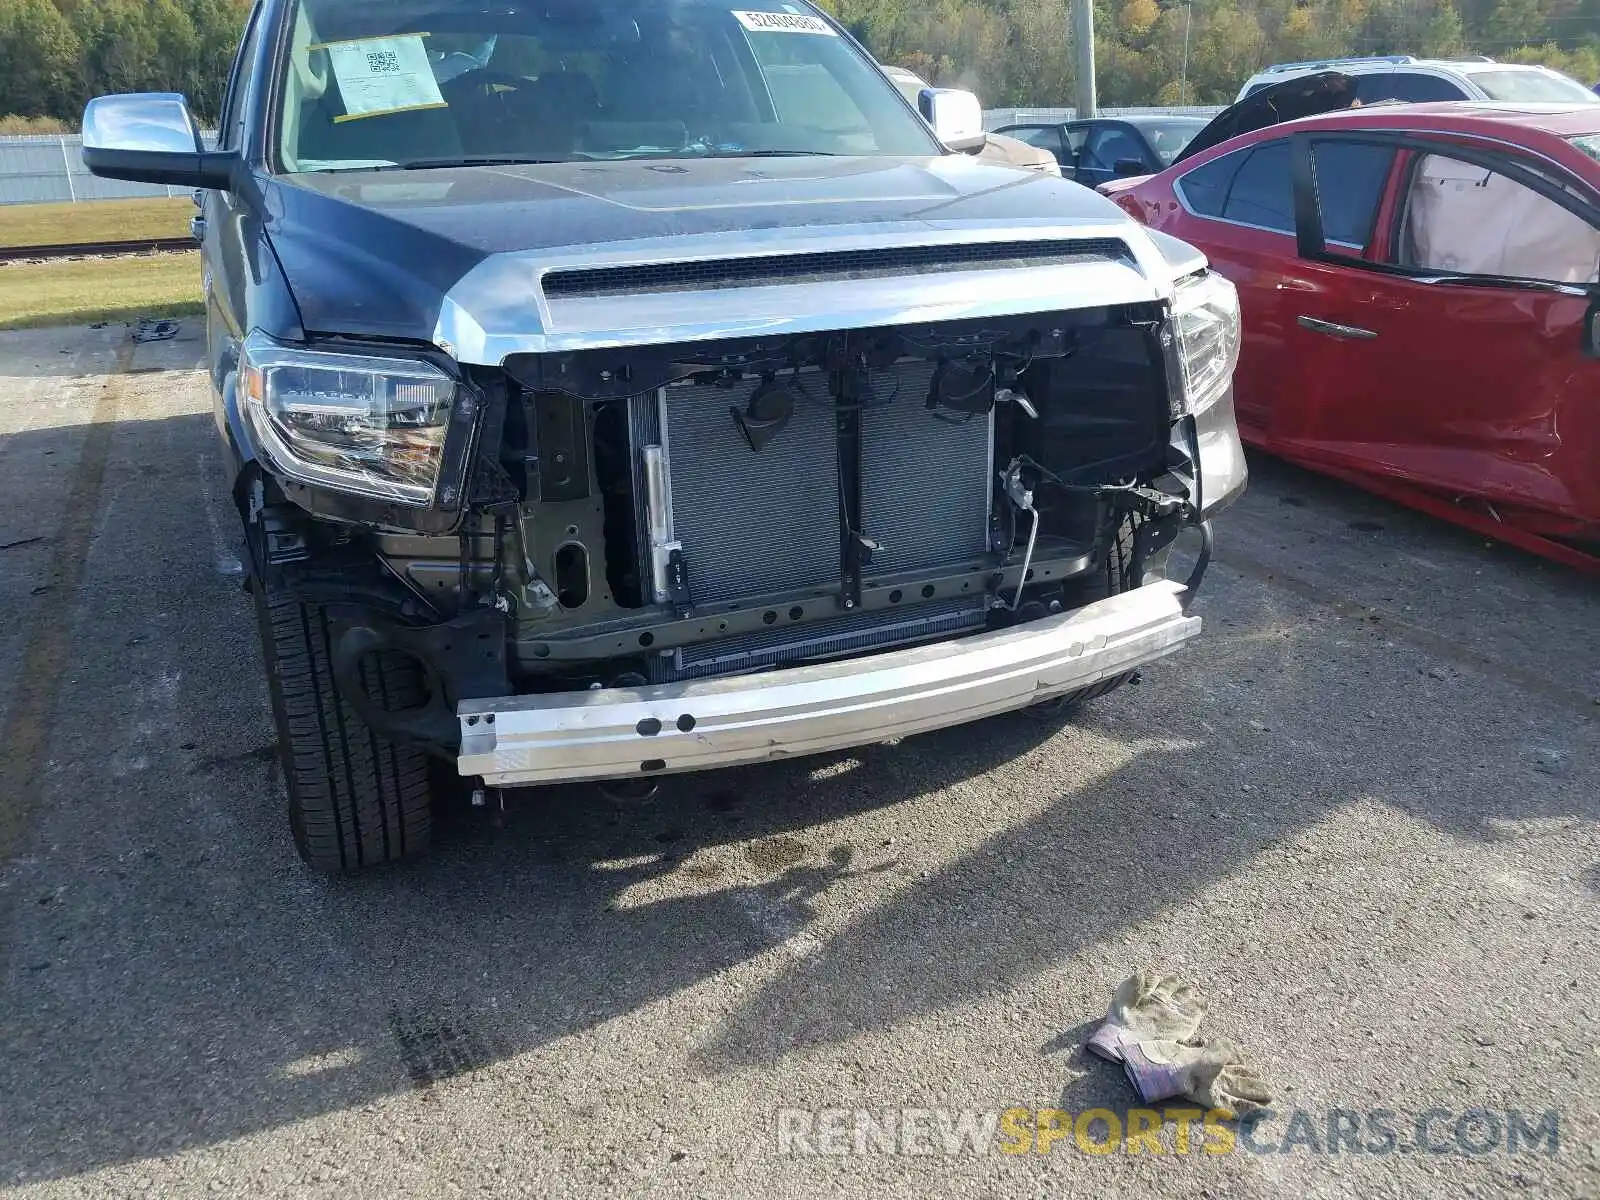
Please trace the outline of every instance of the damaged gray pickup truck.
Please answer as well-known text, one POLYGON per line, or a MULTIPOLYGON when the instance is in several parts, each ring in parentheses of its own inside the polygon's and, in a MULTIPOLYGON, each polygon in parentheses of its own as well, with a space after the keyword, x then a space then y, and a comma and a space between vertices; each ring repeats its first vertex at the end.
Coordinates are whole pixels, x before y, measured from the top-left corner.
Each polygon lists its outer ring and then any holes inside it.
POLYGON ((98 175, 199 188, 211 379, 244 526, 297 848, 317 868, 347 872, 424 851, 438 802, 469 789, 586 781, 629 781, 874 743, 1052 701, 1061 709, 1106 691, 1199 634, 1189 608, 1209 557, 1210 521, 1246 484, 1230 394, 1240 335, 1236 293, 1192 248, 1143 229, 1084 187, 952 152, 980 132, 969 94, 929 89, 912 106, 841 27, 816 8, 783 0, 389 0, 260 0, 233 68, 216 146, 208 149, 180 95, 106 96, 86 111, 84 160, 98 175), (1197 566, 1182 583, 1165 578, 1171 543, 1191 527, 1201 534, 1197 566))

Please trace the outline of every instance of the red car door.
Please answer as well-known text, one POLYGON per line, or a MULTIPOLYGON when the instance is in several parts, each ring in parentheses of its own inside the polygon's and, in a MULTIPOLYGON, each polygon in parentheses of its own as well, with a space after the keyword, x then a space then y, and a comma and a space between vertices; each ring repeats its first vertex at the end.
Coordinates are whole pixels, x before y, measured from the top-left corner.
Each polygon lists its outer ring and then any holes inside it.
MULTIPOLYGON (((1351 393, 1342 373, 1349 367, 1346 340, 1364 340, 1368 331, 1356 326, 1337 332, 1317 323, 1316 313, 1384 303, 1373 290, 1375 276, 1362 265, 1380 246, 1379 213, 1394 170, 1395 148, 1348 142, 1321 146, 1316 151, 1322 187, 1318 197, 1327 212, 1327 247, 1336 252, 1320 258, 1300 254, 1298 220, 1289 218, 1297 233, 1279 259, 1263 264, 1253 281, 1249 307, 1240 291, 1247 332, 1259 326, 1256 341, 1270 340, 1273 360, 1257 365, 1252 383, 1260 410, 1252 432, 1255 443, 1287 454, 1316 440, 1325 414, 1347 402, 1351 393)), ((1290 142, 1283 140, 1281 154, 1274 154, 1272 186, 1287 194, 1286 205, 1295 207, 1290 142)))
MULTIPOLYGON (((1322 405, 1321 391, 1328 382, 1326 369, 1315 364, 1328 352, 1321 338, 1312 336, 1297 319, 1327 297, 1358 293, 1368 280, 1365 272, 1334 262, 1308 260, 1299 256, 1291 169, 1291 144, 1287 136, 1258 141, 1189 169, 1169 184, 1159 177, 1151 185, 1113 193, 1125 209, 1148 224, 1188 240, 1204 250, 1213 268, 1237 285, 1244 319, 1243 346, 1235 380, 1236 409, 1243 436, 1254 445, 1276 450, 1304 434, 1309 419, 1322 405)), ((1366 225, 1358 231, 1353 217, 1338 229, 1346 250, 1364 254, 1393 151, 1377 161, 1354 153, 1343 162, 1347 207, 1357 210, 1365 203, 1366 225)))
POLYGON ((1537 174, 1505 150, 1410 135, 1306 135, 1294 138, 1298 254, 1327 285, 1297 294, 1279 321, 1294 324, 1295 372, 1280 385, 1295 397, 1267 440, 1291 455, 1346 473, 1429 491, 1439 500, 1544 537, 1593 538, 1600 534, 1600 476, 1593 468, 1600 445, 1600 365, 1588 340, 1600 263, 1600 209, 1584 199, 1591 191, 1576 179, 1552 182, 1548 162, 1537 174), (1378 202, 1385 185, 1391 189, 1390 203, 1378 202))

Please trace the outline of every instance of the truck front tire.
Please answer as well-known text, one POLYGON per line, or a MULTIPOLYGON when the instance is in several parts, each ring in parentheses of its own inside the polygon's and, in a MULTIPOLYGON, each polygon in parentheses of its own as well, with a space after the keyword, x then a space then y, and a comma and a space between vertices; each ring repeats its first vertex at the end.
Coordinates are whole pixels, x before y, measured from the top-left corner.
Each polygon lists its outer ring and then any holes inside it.
MULTIPOLYGON (((372 731, 338 693, 332 668, 331 628, 324 612, 291 596, 270 592, 258 582, 254 590, 287 794, 291 830, 301 858, 320 871, 345 874, 418 856, 428 849, 432 836, 433 804, 429 758, 420 750, 394 743, 372 731)), ((418 707, 428 699, 424 675, 416 663, 402 656, 382 653, 370 656, 360 671, 371 701, 392 712, 418 707)))
MULTIPOLYGON (((1135 577, 1135 542, 1139 520, 1131 514, 1121 521, 1110 540, 1105 560, 1094 572, 1070 584, 1067 591, 1066 606, 1069 611, 1133 590, 1142 582, 1135 577)), ((1133 678, 1136 672, 1128 672, 1107 679, 1083 689, 1042 703, 1026 710, 1042 719, 1069 718, 1084 704, 1113 692, 1133 678)))

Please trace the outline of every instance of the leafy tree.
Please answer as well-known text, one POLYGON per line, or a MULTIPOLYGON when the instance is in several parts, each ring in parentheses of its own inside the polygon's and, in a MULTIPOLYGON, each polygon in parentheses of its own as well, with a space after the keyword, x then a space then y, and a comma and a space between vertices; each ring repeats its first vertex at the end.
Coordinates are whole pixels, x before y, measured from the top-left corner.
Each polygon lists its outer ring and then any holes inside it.
POLYGON ((1424 55, 1444 57, 1463 54, 1466 45, 1463 21, 1450 0, 1443 0, 1429 19, 1422 33, 1420 49, 1424 55))
POLYGON ((1120 30, 1125 39, 1132 44, 1147 37, 1160 16, 1160 10, 1154 0, 1127 0, 1121 10, 1119 22, 1120 30))
POLYGON ((0 114, 39 115, 60 114, 78 94, 72 84, 82 49, 74 32, 51 0, 7 0, 0 4, 0 114))
POLYGON ((1485 23, 1484 33, 1495 46, 1503 48, 1526 46, 1538 40, 1547 28, 1547 15, 1540 0, 1498 0, 1485 23))
MULTIPOLYGON (((1264 63, 1378 53, 1455 54, 1481 51, 1511 61, 1543 62, 1588 83, 1600 78, 1600 0, 1199 0, 1085 0, 1095 4, 1097 83, 1103 105, 1225 103, 1264 63)), ((0 118, 77 120, 87 99, 99 93, 132 90, 182 90, 202 119, 215 117, 250 0, 0 0, 0 118)), ((1075 70, 1070 0, 819 0, 882 61, 905 65, 937 85, 972 87, 990 107, 1071 105, 1075 70)))
POLYGON ((33 115, 63 114, 77 96, 72 85, 82 50, 76 33, 50 0, 5 0, 0 5, 0 114, 33 115))

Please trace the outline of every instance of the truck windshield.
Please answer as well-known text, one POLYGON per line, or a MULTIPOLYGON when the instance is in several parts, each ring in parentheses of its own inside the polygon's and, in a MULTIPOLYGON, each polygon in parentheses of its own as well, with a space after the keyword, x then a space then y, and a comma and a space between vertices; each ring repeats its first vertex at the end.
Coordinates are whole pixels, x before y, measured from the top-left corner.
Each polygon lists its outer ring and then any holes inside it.
POLYGON ((278 165, 287 172, 393 167, 423 168, 486 162, 554 162, 654 158, 838 155, 926 156, 942 152, 931 132, 873 63, 812 8, 779 0, 670 0, 518 0, 487 5, 478 0, 295 0, 291 49, 281 69, 278 165))

